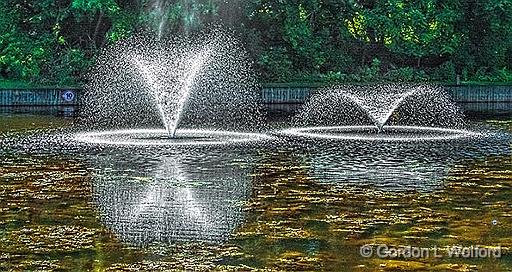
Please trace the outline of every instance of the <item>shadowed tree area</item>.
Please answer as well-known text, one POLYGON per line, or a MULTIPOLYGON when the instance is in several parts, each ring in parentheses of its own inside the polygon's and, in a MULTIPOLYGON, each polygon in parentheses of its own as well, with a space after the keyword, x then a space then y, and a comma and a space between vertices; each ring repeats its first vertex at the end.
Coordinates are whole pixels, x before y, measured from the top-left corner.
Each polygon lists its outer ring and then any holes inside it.
POLYGON ((154 31, 156 35, 171 35, 177 33, 192 35, 198 30, 213 24, 222 24, 237 32, 251 56, 262 81, 271 82, 357 82, 380 81, 431 81, 454 82, 458 75, 462 81, 512 82, 512 3, 508 0, 358 0, 246 0, 36 0, 2 0, 0 7, 0 78, 46 84, 83 84, 86 72, 101 48, 126 38, 138 31, 154 31))

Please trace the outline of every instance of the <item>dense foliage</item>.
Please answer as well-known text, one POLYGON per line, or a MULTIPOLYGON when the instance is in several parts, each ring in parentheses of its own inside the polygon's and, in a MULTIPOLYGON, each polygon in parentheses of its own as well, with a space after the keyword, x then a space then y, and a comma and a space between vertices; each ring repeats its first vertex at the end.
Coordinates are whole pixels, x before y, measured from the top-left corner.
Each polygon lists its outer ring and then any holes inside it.
POLYGON ((27 80, 40 83, 74 84, 84 80, 83 76, 100 48, 124 38, 143 28, 158 32, 187 32, 193 36, 194 31, 212 23, 220 23, 234 29, 243 40, 263 81, 279 82, 300 81, 373 81, 377 80, 434 81, 454 81, 457 76, 466 81, 512 81, 512 0, 275 0, 95 0, 1 0, 0 8, 0 78, 27 80))

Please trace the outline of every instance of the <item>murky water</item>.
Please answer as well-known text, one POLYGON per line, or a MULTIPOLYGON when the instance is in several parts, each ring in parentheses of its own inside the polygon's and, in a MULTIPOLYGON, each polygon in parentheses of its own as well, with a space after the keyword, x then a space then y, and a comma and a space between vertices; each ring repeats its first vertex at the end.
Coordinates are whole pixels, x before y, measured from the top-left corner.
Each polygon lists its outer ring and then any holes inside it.
MULTIPOLYGON (((289 139, 263 145, 189 148, 142 148, 98 147, 74 144, 66 133, 73 124, 72 119, 23 115, 2 115, 0 119, 1 148, 0 182, 0 270, 137 270, 322 271, 428 270, 435 271, 509 271, 512 266, 512 155, 509 137, 505 134, 486 140, 439 142, 409 144, 306 141, 289 139), (361 257, 360 247, 369 244, 376 250, 378 244, 393 247, 411 246, 438 250, 438 256, 429 255, 422 258, 361 257), (449 258, 447 247, 472 246, 491 247, 501 246, 501 258, 449 258)), ((512 133, 512 122, 488 119, 478 122, 512 133)))

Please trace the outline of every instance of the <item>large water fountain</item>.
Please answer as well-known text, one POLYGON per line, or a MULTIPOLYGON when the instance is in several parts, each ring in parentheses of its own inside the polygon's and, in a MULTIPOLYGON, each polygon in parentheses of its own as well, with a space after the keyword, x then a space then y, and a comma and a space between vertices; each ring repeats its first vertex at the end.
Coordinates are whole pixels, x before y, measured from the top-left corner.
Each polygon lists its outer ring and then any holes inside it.
POLYGON ((313 95, 300 112, 294 119, 295 128, 287 129, 282 132, 289 135, 336 140, 419 141, 430 140, 449 140, 476 136, 480 135, 465 128, 464 115, 446 93, 442 89, 432 86, 388 84, 381 85, 351 86, 341 86, 322 89, 313 95))
POLYGON ((81 133, 76 137, 77 141, 99 144, 132 145, 209 145, 239 142, 245 142, 269 139, 266 135, 256 133, 262 126, 262 113, 257 91, 257 85, 244 51, 236 40, 228 32, 215 28, 208 33, 201 32, 194 38, 187 36, 164 37, 140 34, 105 49, 97 61, 97 65, 91 74, 91 82, 87 88, 84 113, 89 128, 93 128, 93 132, 81 133))

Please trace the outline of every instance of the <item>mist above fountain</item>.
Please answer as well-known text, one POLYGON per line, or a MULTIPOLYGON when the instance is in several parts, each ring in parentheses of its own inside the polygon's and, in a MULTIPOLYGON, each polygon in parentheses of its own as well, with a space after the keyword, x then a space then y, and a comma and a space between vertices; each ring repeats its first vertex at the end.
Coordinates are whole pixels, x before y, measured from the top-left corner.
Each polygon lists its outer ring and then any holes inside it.
POLYGON ((380 85, 340 86, 322 89, 312 96, 293 121, 295 128, 283 131, 287 134, 329 139, 395 141, 430 140, 446 140, 477 135, 464 129, 466 125, 463 114, 450 98, 441 88, 425 85, 412 85, 386 84, 380 85))
POLYGON ((93 141, 94 143, 133 144, 139 139, 141 143, 155 145, 187 145, 199 141, 204 144, 209 142, 203 139, 211 139, 211 143, 219 143, 219 136, 225 142, 230 131, 236 131, 232 138, 238 141, 245 136, 250 140, 261 140, 254 132, 263 126, 263 115, 257 91, 258 87, 246 54, 236 39, 226 31, 214 27, 208 32, 199 32, 192 36, 161 37, 148 33, 135 35, 104 50, 97 60, 97 64, 90 75, 91 80, 85 92, 83 115, 90 130, 102 130, 89 133, 80 134, 77 139, 81 141, 93 141), (116 138, 116 143, 108 140, 116 138), (121 136, 126 137, 124 142, 121 136))

